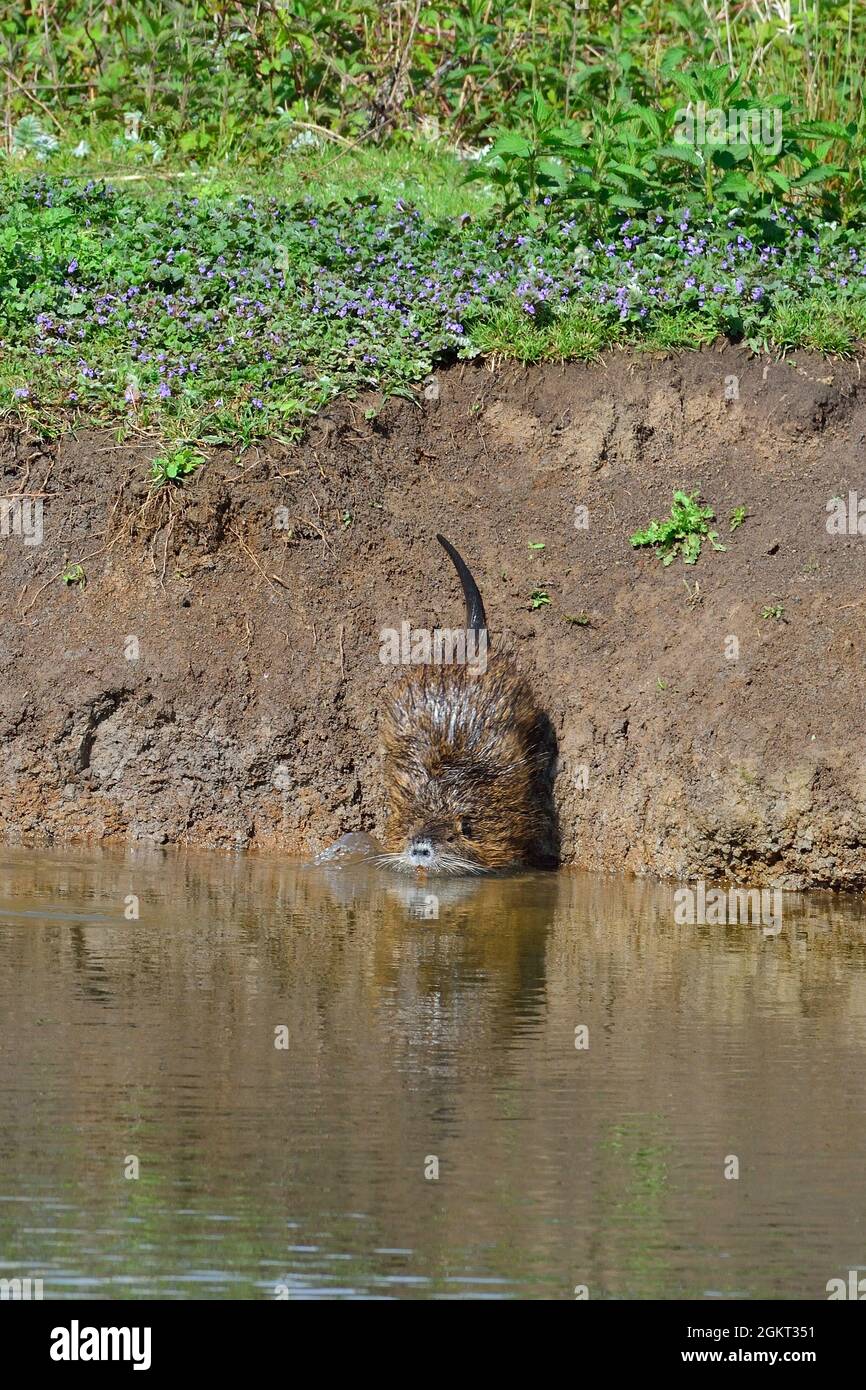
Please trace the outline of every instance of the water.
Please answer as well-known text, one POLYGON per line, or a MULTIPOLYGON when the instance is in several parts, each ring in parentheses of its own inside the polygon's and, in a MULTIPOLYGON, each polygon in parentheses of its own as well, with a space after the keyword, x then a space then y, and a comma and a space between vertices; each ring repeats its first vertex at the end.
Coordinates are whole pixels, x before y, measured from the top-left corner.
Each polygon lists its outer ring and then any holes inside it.
POLYGON ((46 1297, 533 1297, 572 1298, 579 1284, 594 1298, 824 1298, 827 1280, 865 1266, 866 907, 862 899, 786 896, 783 932, 767 937, 759 926, 675 926, 672 889, 571 874, 421 887, 366 868, 314 868, 261 858, 0 850, 0 1278, 42 1277, 46 1297), (424 919, 430 892, 439 894, 438 920, 424 919), (739 1179, 724 1178, 728 1155, 739 1158, 739 1179), (582 1025, 590 1046, 574 1047, 582 1025))

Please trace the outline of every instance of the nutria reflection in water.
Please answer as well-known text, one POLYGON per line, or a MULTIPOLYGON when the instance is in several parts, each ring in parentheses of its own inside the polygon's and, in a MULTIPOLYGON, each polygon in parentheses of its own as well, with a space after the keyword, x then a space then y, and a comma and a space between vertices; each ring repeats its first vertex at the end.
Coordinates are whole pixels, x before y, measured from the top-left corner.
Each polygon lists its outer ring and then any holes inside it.
POLYGON ((414 666, 403 679, 383 712, 382 727, 385 784, 388 806, 384 852, 377 861, 402 871, 457 875, 495 872, 549 862, 552 833, 549 774, 556 745, 550 724, 508 650, 487 655, 488 637, 487 620, 480 592, 462 557, 441 534, 436 537, 451 558, 461 582, 466 606, 465 652, 481 653, 485 659, 414 666))

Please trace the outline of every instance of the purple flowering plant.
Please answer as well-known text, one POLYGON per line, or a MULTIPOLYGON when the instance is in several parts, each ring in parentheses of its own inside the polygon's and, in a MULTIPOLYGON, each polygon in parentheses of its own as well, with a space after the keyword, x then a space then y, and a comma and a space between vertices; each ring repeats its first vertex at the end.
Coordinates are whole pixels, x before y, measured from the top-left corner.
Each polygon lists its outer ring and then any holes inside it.
POLYGON ((435 218, 406 203, 365 198, 324 204, 309 197, 284 202, 271 197, 147 195, 74 180, 9 176, 0 221, 0 407, 47 423, 85 414, 95 422, 131 421, 210 441, 296 434, 307 418, 338 392, 372 388, 406 392, 439 362, 493 349, 520 357, 593 355, 603 343, 653 336, 670 345, 727 334, 759 346, 776 340, 842 348, 866 321, 866 232, 810 218, 782 204, 758 218, 743 208, 676 204, 638 212, 612 207, 603 226, 560 198, 510 216, 435 218), (834 333, 823 343, 814 337, 823 312, 834 333))

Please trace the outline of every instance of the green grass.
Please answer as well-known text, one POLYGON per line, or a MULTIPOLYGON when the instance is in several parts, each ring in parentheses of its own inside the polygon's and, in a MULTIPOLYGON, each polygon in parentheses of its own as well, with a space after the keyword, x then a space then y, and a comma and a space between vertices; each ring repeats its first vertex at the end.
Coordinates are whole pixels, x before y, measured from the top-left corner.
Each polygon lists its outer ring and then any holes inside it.
POLYGON ((700 312, 689 310, 677 310, 661 317, 648 332, 635 340, 638 348, 645 351, 666 353, 685 350, 696 350, 719 337, 719 324, 700 312))
POLYGON ((777 301, 766 325, 766 343, 783 349, 803 347, 825 354, 849 355, 866 337, 866 306, 843 295, 822 294, 798 299, 786 296, 777 301))
POLYGON ((348 149, 323 140, 318 148, 299 150, 263 166, 239 162, 216 161, 199 166, 179 156, 156 165, 135 158, 135 146, 77 159, 64 148, 47 162, 28 157, 8 162, 5 168, 34 175, 48 173, 53 179, 68 178, 83 188, 91 180, 106 180, 118 189, 163 199, 167 191, 218 200, 246 194, 259 200, 271 197, 287 202, 312 195, 320 205, 373 196, 392 202, 402 198, 435 218, 455 218, 467 213, 476 218, 486 215, 495 204, 492 189, 465 181, 466 163, 445 145, 432 146, 401 140, 384 145, 364 144, 348 149))
POLYGON ((473 332, 473 345, 481 354, 512 358, 525 363, 555 360, 597 360, 603 349, 617 342, 626 342, 627 336, 618 325, 606 320, 589 306, 577 304, 569 307, 563 314, 543 323, 534 322, 517 304, 505 304, 478 323, 473 332))
POLYGON ((437 364, 481 354, 526 362, 594 360, 616 346, 658 353, 695 350, 723 335, 760 350, 853 354, 866 336, 866 10, 853 4, 794 0, 785 16, 754 0, 709 11, 699 0, 636 0, 628 6, 499 0, 418 13, 351 0, 338 12, 304 0, 259 10, 252 25, 239 9, 164 0, 94 8, 79 0, 9 13, 0 28, 6 83, 0 149, 0 411, 48 434, 80 422, 152 434, 167 444, 161 482, 180 482, 185 470, 166 471, 192 445, 298 437, 312 414, 341 392, 409 393, 437 364), (684 145, 677 137, 682 114, 702 105, 731 116, 759 107, 780 121, 777 146, 750 135, 719 144, 703 133, 684 145))

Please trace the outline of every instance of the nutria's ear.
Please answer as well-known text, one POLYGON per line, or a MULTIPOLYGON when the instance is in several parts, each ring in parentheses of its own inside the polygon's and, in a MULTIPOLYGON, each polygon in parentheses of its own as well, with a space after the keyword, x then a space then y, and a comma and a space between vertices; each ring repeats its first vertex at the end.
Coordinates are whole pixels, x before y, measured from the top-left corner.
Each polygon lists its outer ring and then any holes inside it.
POLYGON ((437 533, 437 539, 449 555, 456 569, 463 590, 466 606, 466 627, 468 631, 481 631, 487 628, 486 616, 480 592, 471 573, 461 556, 445 537, 437 533))

